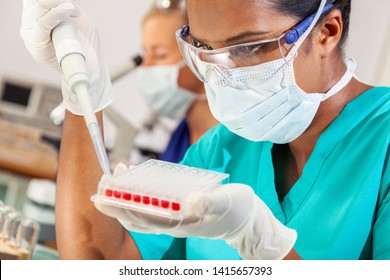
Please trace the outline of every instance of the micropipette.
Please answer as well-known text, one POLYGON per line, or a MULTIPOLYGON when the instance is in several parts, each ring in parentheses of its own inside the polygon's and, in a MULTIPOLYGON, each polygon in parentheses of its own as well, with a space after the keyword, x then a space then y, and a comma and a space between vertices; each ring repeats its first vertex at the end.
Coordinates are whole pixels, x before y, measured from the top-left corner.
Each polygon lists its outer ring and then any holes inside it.
POLYGON ((108 158, 96 116, 92 106, 89 94, 90 81, 82 48, 77 38, 73 27, 71 21, 64 21, 54 28, 52 32, 52 38, 56 53, 57 59, 62 70, 63 77, 72 92, 76 94, 79 103, 83 112, 85 122, 92 140, 97 157, 104 174, 110 175, 110 170, 108 158))

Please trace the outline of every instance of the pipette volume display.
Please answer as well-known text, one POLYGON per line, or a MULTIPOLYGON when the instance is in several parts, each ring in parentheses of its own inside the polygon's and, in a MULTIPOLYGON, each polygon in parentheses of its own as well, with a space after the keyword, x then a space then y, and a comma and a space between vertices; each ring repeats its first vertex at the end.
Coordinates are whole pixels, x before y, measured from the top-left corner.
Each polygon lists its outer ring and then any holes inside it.
POLYGON ((223 183, 227 183, 229 175, 227 174, 196 168, 189 167, 184 165, 166 162, 152 159, 130 169, 122 175, 107 178, 103 178, 99 184, 98 192, 91 200, 113 206, 177 220, 182 220, 185 216, 186 201, 193 193, 206 192, 211 191, 218 187, 223 183))

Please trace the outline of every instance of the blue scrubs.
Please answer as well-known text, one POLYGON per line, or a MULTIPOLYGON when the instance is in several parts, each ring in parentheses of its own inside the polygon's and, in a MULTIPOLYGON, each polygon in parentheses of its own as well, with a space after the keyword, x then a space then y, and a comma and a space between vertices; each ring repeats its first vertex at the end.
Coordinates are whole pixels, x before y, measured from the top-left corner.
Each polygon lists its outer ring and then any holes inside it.
POLYGON ((159 160, 161 160, 176 163, 180 162, 184 157, 187 150, 190 146, 190 134, 188 126, 185 118, 183 120, 172 134, 171 138, 169 142, 165 151, 159 156, 159 160))
MULTIPOLYGON (((287 194, 282 199, 278 198, 275 184, 276 179, 272 155, 273 144, 269 142, 252 142, 239 137, 220 125, 211 130, 196 144, 189 149, 182 163, 192 166, 229 173, 231 182, 243 183, 252 187, 257 195, 265 202, 277 218, 287 226, 296 229, 299 235, 295 248, 303 259, 346 259, 350 260, 363 259, 390 259, 390 152, 389 148, 390 136, 390 88, 378 87, 369 90, 350 102, 320 137, 303 171, 302 175, 287 194)), ((174 258, 199 259, 239 259, 237 252, 223 241, 195 238, 188 238, 185 245, 166 244, 165 236, 149 235, 133 236, 144 259, 158 259, 168 255, 174 258)))

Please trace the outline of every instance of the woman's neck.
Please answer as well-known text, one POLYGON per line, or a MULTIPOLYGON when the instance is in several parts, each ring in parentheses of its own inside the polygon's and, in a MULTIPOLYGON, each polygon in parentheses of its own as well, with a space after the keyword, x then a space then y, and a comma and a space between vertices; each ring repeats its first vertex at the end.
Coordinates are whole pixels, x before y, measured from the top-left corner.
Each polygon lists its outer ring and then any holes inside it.
POLYGON ((313 151, 318 140, 321 135, 338 116, 344 108, 345 106, 362 93, 368 90, 370 86, 364 84, 353 78, 350 83, 342 90, 327 100, 321 103, 316 115, 309 127, 301 136, 289 144, 292 156, 295 162, 299 176, 302 174, 303 168, 313 151))
POLYGON ((211 128, 218 123, 212 115, 211 113, 206 99, 202 100, 196 100, 189 110, 187 114, 186 118, 190 133, 190 143, 193 144, 198 141, 201 136, 211 128))

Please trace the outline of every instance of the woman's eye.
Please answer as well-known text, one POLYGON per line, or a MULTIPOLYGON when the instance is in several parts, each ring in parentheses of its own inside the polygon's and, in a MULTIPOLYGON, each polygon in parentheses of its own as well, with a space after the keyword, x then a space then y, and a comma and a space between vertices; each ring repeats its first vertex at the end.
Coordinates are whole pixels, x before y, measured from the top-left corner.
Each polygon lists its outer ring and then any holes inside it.
POLYGON ((213 49, 209 46, 205 44, 201 43, 197 41, 191 40, 193 46, 195 46, 197 48, 204 50, 210 50, 213 49))
POLYGON ((244 46, 235 48, 230 51, 230 57, 237 57, 248 56, 254 54, 256 54, 263 49, 263 44, 256 44, 258 45, 244 46))
POLYGON ((262 49, 263 48, 263 44, 257 44, 259 45, 248 46, 240 47, 238 51, 239 53, 248 54, 254 53, 262 49))
POLYGON ((199 48, 205 50, 210 50, 210 49, 207 45, 201 44, 196 48, 199 48))

